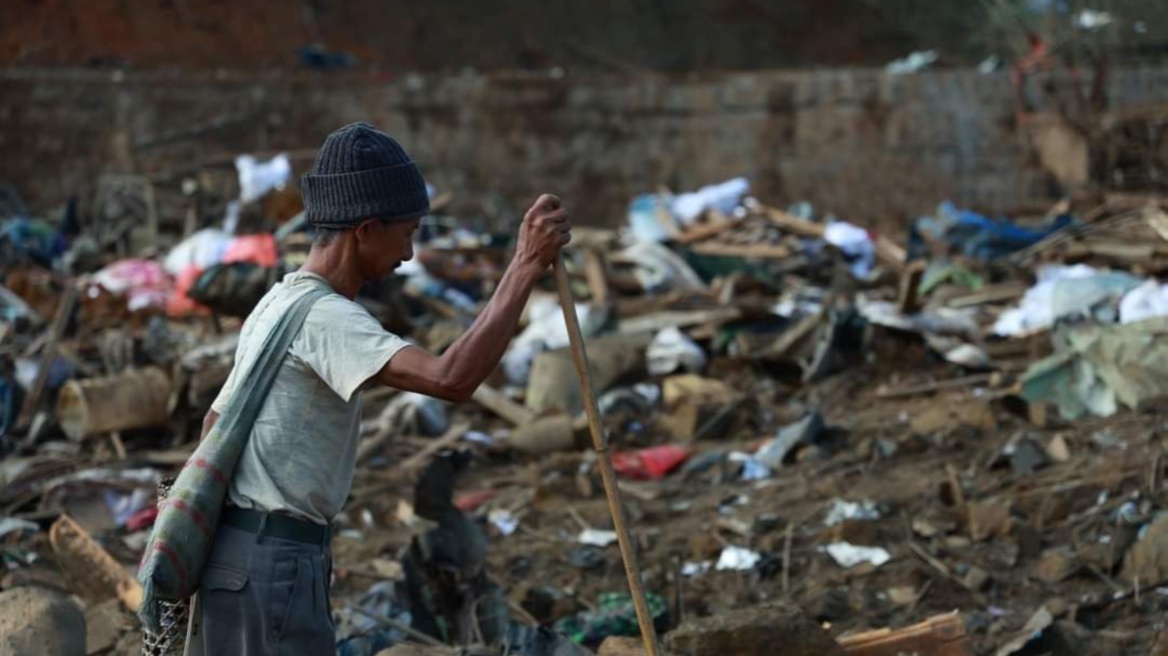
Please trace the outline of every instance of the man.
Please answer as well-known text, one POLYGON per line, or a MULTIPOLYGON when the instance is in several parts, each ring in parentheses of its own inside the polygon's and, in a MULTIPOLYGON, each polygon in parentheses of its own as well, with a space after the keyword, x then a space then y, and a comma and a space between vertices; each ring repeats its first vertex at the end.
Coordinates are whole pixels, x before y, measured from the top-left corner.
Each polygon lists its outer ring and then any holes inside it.
POLYGON ((301 186, 308 219, 317 234, 306 263, 267 293, 244 324, 232 372, 204 421, 204 436, 211 429, 236 386, 237 372, 246 371, 278 317, 306 290, 318 287, 332 292, 315 302, 280 368, 229 485, 227 503, 200 586, 205 653, 209 656, 253 656, 263 654, 332 655, 335 641, 328 596, 331 569, 329 524, 350 493, 359 436, 360 390, 370 384, 381 384, 457 402, 466 401, 498 364, 514 332, 532 288, 570 238, 570 223, 556 196, 542 195, 524 216, 514 257, 494 294, 469 330, 439 357, 386 332, 354 299, 363 283, 386 276, 413 255, 411 236, 430 209, 425 183, 418 167, 392 138, 363 122, 334 131, 327 139, 301 186))

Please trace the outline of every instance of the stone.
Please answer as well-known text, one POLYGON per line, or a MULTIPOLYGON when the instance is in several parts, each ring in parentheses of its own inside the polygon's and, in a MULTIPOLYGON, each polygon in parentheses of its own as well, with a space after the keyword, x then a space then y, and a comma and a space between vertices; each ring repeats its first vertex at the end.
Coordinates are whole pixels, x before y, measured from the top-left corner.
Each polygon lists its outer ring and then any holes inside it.
POLYGON ((1150 525, 1145 534, 1129 551, 1125 559, 1121 575, 1126 582, 1134 585, 1138 578, 1141 588, 1148 588, 1168 581, 1168 516, 1162 516, 1150 525))
POLYGON ((911 586, 898 586, 887 589, 887 594, 890 602, 897 606, 909 606, 917 602, 918 595, 917 591, 911 586))
POLYGON ((1034 440, 1030 438, 1023 438, 1016 443, 1009 457, 1011 466, 1016 474, 1026 476, 1050 464, 1051 459, 1046 450, 1034 440))
POLYGON ((86 609, 85 614, 87 633, 87 654, 103 653, 113 648, 128 625, 128 613, 122 609, 122 605, 119 599, 113 598, 99 604, 92 605, 86 609))
POLYGON ((1035 577, 1049 584, 1053 584, 1063 581, 1078 572, 1082 566, 1074 552, 1068 548, 1058 548, 1045 551, 1035 569, 1035 577))
POLYGON ((1064 436, 1059 434, 1050 439, 1046 447, 1047 453, 1052 460, 1059 463, 1067 462, 1071 457, 1070 448, 1064 436))
MULTIPOLYGON (((539 353, 534 359, 529 377, 525 404, 538 413, 549 411, 562 411, 574 416, 583 410, 583 398, 570 349, 564 348, 539 353)), ((645 349, 653 336, 607 335, 586 341, 586 345, 593 387, 598 394, 610 388, 617 380, 643 369, 645 349)))
POLYGON ((962 584, 969 589, 973 591, 978 591, 982 589, 988 584, 990 577, 988 573, 979 567, 971 566, 962 579, 962 584))
POLYGON ((842 648, 815 622, 805 616, 797 606, 783 603, 774 603, 725 613, 710 617, 688 620, 666 636, 666 647, 678 656, 772 656, 780 645, 784 656, 828 656, 845 654, 842 648))
MULTIPOLYGON (((647 654, 641 637, 624 637, 612 636, 605 639, 605 640, 600 646, 596 656, 644 656, 647 654)), ((671 656, 667 653, 659 649, 660 656, 671 656)))
POLYGON ((26 656, 32 654, 43 656, 86 656, 86 620, 81 608, 72 598, 61 593, 43 588, 21 587, 0 592, 0 656, 26 656))
POLYGON ((1105 572, 1112 572, 1123 560, 1124 556, 1135 541, 1138 533, 1136 526, 1121 526, 1109 530, 1091 541, 1085 541, 1076 545, 1076 550, 1082 562, 1096 567, 1105 572))
POLYGON ((1168 629, 1165 629, 1158 632, 1157 636, 1150 652, 1149 651, 1149 656, 1168 656, 1168 629))
POLYGON ((968 507, 968 521, 970 536, 974 541, 983 541, 992 537, 1010 535, 1014 524, 1009 505, 1003 502, 987 502, 971 502, 968 507))
POLYGON ((964 427, 987 433, 997 429, 996 415, 989 404, 974 399, 960 404, 938 404, 931 406, 912 419, 910 426, 915 435, 928 436, 957 427, 964 427))
POLYGON ((807 616, 817 622, 835 623, 846 619, 854 615, 849 596, 849 591, 847 587, 837 587, 813 597, 805 606, 807 616))

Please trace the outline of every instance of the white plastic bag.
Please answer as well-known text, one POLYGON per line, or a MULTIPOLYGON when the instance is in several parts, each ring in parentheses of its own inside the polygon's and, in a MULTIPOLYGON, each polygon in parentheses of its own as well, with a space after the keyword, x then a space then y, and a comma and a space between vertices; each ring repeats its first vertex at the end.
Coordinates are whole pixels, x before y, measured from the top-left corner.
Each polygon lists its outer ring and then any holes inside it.
POLYGON ((260 162, 252 155, 243 155, 236 157, 235 162, 238 174, 241 191, 240 198, 241 202, 247 203, 258 200, 273 189, 282 187, 291 181, 292 175, 292 168, 287 154, 282 153, 265 162, 260 162))
POLYGON ((650 375, 659 376, 669 374, 681 369, 687 372, 697 372, 703 370, 707 362, 707 357, 703 350, 690 338, 676 327, 670 326, 658 332, 646 350, 647 369, 650 375))

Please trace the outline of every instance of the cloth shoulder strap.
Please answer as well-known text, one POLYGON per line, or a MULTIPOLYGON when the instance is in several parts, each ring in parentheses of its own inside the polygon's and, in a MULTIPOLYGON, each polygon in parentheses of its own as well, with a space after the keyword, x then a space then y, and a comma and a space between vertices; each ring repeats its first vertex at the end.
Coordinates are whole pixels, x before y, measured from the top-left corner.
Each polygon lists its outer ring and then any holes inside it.
POLYGON ((324 289, 313 288, 295 300, 279 318, 267 337, 245 376, 239 377, 237 385, 217 423, 223 433, 230 434, 240 430, 249 432, 263 405, 267 395, 284 358, 303 325, 308 313, 316 301, 332 292, 324 289))

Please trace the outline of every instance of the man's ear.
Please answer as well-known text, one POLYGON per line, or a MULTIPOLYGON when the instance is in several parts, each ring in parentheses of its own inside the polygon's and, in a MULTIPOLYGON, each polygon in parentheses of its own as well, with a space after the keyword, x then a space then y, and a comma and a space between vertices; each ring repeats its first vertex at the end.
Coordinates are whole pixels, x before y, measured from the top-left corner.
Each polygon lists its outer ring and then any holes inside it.
POLYGON ((375 219, 368 219, 363 221, 355 228, 354 232, 358 239, 366 239, 370 233, 377 225, 378 221, 375 219))

